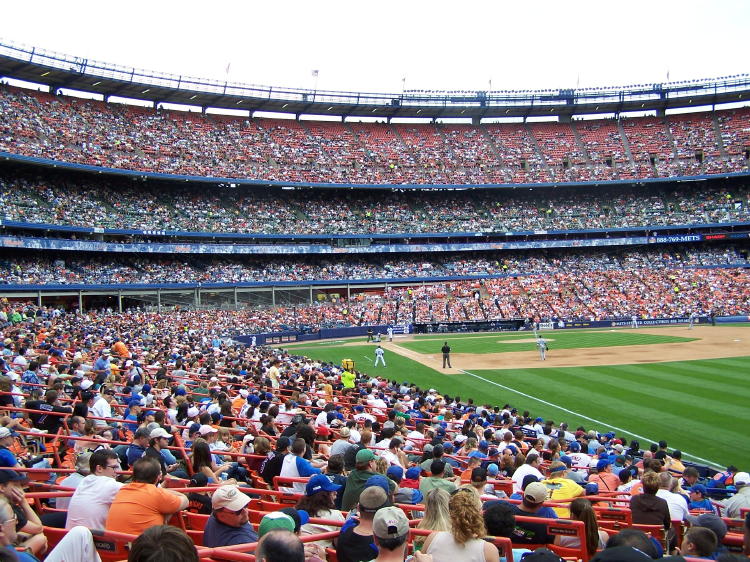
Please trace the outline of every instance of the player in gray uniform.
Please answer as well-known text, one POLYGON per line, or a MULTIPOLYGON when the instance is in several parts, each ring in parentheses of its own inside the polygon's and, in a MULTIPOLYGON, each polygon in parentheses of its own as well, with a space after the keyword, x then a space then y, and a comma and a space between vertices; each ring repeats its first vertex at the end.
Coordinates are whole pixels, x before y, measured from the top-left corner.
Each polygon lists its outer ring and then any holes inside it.
POLYGON ((692 330, 694 326, 698 319, 698 314, 694 311, 690 313, 689 320, 689 329, 691 329, 692 330))
POLYGON ((546 341, 540 334, 537 338, 536 342, 538 349, 540 357, 542 361, 546 360, 546 352, 548 348, 546 341))

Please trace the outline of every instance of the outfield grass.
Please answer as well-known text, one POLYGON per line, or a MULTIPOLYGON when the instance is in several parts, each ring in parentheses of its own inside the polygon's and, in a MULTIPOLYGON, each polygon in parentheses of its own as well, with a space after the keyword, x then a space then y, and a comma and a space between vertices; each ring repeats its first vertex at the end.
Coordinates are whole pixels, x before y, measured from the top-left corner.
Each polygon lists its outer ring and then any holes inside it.
MULTIPOLYGON (((458 337, 420 336, 416 339, 408 342, 398 343, 402 347, 423 354, 439 353, 444 341, 449 340, 453 353, 465 353, 480 354, 519 351, 531 351, 536 349, 533 333, 527 332, 520 333, 515 332, 507 334, 464 334, 458 337)), ((566 349, 658 344, 695 341, 695 338, 689 338, 620 331, 582 331, 570 330, 543 333, 550 349, 566 349)))
MULTIPOLYGON (((742 464, 750 447, 750 437, 745 426, 750 417, 750 357, 644 364, 585 367, 479 370, 460 375, 447 375, 389 351, 384 355, 388 366, 373 368, 374 348, 373 344, 342 347, 339 342, 322 342, 289 348, 292 353, 306 355, 319 360, 338 363, 345 358, 354 360, 358 370, 390 379, 414 383, 423 388, 435 388, 442 393, 500 406, 506 403, 556 422, 566 421, 570 426, 614 430, 617 434, 640 440, 642 448, 659 439, 667 440, 670 447, 682 449, 688 460, 701 460, 717 465, 742 464)), ((448 340, 454 352, 474 352, 463 346, 487 346, 488 341, 497 341, 501 335, 471 335, 421 337, 413 343, 427 345, 426 353, 439 353, 436 344, 448 340)), ((555 340, 556 348, 594 346, 597 335, 609 342, 617 332, 573 331, 546 334, 555 340)), ((647 343, 664 343, 664 336, 646 336, 652 339, 647 343)), ((507 344, 520 352, 523 344, 507 344)), ((669 341, 685 341, 685 338, 669 338, 669 341)), ((511 336, 528 338, 528 334, 511 336)))

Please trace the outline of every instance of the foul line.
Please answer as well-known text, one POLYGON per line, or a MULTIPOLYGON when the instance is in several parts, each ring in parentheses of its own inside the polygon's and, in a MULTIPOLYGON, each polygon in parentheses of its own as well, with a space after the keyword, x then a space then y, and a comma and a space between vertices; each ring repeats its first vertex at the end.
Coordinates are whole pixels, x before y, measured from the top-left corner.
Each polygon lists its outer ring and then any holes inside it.
POLYGON ((373 361, 370 357, 366 356, 361 356, 363 357, 372 363, 373 361))
MULTIPOLYGON (((562 411, 590 421, 600 426, 608 427, 617 431, 629 434, 641 440, 654 443, 659 441, 647 437, 636 434, 630 431, 587 416, 555 404, 498 383, 462 369, 458 369, 461 372, 506 390, 562 411)), ((722 469, 724 467, 704 458, 689 454, 683 451, 683 455, 699 461, 716 468, 722 469)))

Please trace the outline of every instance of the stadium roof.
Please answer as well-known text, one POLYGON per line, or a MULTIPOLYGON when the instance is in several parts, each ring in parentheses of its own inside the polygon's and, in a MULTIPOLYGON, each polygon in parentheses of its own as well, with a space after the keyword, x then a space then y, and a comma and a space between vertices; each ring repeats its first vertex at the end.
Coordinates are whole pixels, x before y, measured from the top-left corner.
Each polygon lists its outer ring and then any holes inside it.
POLYGON ((312 115, 373 117, 378 118, 466 118, 476 121, 486 118, 557 116, 564 120, 574 115, 620 113, 704 106, 746 101, 750 98, 750 75, 744 74, 712 79, 614 87, 573 89, 475 91, 461 90, 442 91, 422 90, 406 90, 401 93, 342 92, 253 85, 181 76, 121 66, 0 41, 0 76, 49 86, 53 90, 64 88, 94 93, 149 101, 226 109, 312 115))

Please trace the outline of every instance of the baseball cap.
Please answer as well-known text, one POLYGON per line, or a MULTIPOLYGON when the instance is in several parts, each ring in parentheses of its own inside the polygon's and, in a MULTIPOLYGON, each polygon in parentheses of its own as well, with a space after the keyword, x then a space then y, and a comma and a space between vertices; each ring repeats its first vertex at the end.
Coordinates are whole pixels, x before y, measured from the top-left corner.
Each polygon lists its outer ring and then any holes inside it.
POLYGON ((601 471, 611 464, 608 459, 602 459, 598 461, 596 466, 597 470, 597 471, 601 471))
POLYGON ((4 484, 13 481, 26 481, 27 477, 13 470, 0 470, 0 484, 4 484))
POLYGON ((702 494, 704 497, 707 493, 707 489, 705 485, 701 484, 694 484, 689 490, 690 492, 694 492, 702 494))
POLYGON ((292 507, 285 507, 278 511, 286 514, 291 517, 295 524, 294 533, 299 533, 301 526, 307 524, 309 521, 309 515, 307 511, 303 510, 298 510, 292 507))
POLYGON ((273 530, 286 530, 293 533, 295 528, 295 520, 289 515, 280 511, 267 514, 263 517, 258 528, 258 534, 259 538, 273 530))
POLYGON ((305 489, 305 494, 309 496, 322 491, 331 492, 335 492, 341 489, 342 485, 337 485, 330 481, 328 477, 322 474, 316 474, 311 477, 307 483, 305 489))
POLYGON ((398 538, 407 534, 409 530, 408 521, 402 509, 392 506, 379 509, 375 514, 372 525, 373 531, 373 535, 381 539, 398 538))
POLYGON ((698 526, 707 528, 713 531, 716 535, 720 543, 722 542, 728 531, 728 528, 724 520, 723 520, 714 513, 706 513, 699 515, 693 524, 698 526))
POLYGON ((413 466, 415 467, 410 467, 406 472, 406 478, 411 480, 415 480, 419 478, 421 474, 421 468, 417 466, 413 466))
POLYGON ((212 505, 213 509, 225 508, 231 511, 238 511, 247 505, 250 501, 250 497, 243 493, 234 485, 225 485, 218 488, 212 495, 212 505))
POLYGON ((350 437, 351 433, 349 428, 348 427, 344 427, 339 430, 339 434, 340 438, 342 438, 346 439, 350 437))
POLYGON ((207 435, 211 433, 217 432, 219 431, 215 428, 209 425, 201 425, 199 432, 202 435, 207 435))
POLYGON ((746 472, 737 472, 734 476, 734 485, 745 485, 750 484, 750 475, 746 472))
POLYGON ((597 495, 599 492, 599 487, 597 483, 593 482, 586 484, 585 489, 585 495, 597 495))
POLYGON ((581 448, 581 446, 579 442, 575 441, 572 441, 569 446, 569 450, 572 452, 580 452, 581 448))
POLYGON ((355 462, 358 463, 367 462, 371 461, 375 459, 375 455, 373 451, 365 448, 358 451, 355 458, 355 462))
POLYGON ((159 428, 154 429, 150 432, 149 437, 151 439, 164 437, 165 438, 169 438, 172 436, 163 428, 159 427, 159 428))
POLYGON ((524 499, 536 504, 543 503, 547 499, 547 495, 548 491, 546 486, 540 482, 533 482, 528 485, 524 491, 524 499))
POLYGON ((5 438, 11 436, 11 431, 6 427, 0 427, 0 439, 5 438))
POLYGON ((404 472, 403 468, 397 465, 391 465, 387 470, 386 475, 397 482, 400 482, 403 477, 404 472))
POLYGON ((366 488, 361 492, 359 500, 360 511, 371 513, 376 513, 380 508, 385 507, 388 502, 388 496, 382 487, 378 486, 371 486, 366 488))
POLYGON ((381 474, 376 474, 369 477, 366 481, 364 487, 378 486, 382 488, 387 494, 396 489, 396 484, 385 476, 381 474))
POLYGON ((497 464, 496 463, 492 463, 487 466, 487 472, 489 476, 496 476, 499 472, 499 468, 497 464))
POLYGON ((208 479, 206 475, 200 472, 197 472, 191 477, 190 482, 190 487, 206 487, 208 483, 208 479))
POLYGON ((198 408, 194 406, 191 407, 187 409, 187 417, 192 418, 197 416, 201 413, 200 412, 198 408))

